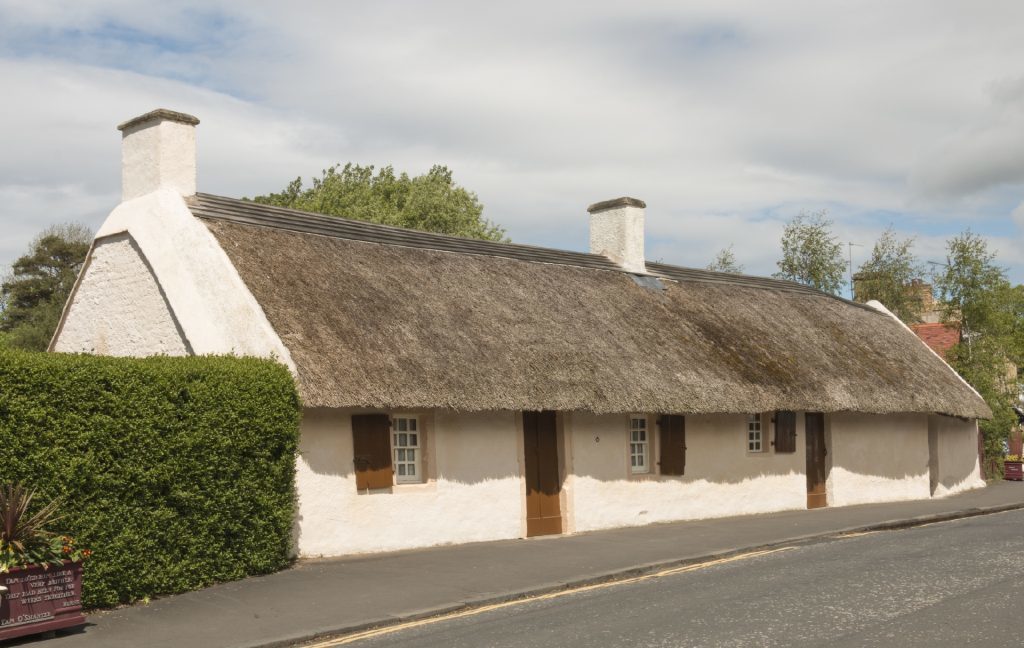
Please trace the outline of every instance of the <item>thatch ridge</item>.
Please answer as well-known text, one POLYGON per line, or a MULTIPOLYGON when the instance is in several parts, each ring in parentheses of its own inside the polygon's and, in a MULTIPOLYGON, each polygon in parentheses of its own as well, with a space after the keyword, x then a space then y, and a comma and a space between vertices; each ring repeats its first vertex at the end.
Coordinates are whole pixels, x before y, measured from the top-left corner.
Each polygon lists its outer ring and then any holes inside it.
POLYGON ((597 412, 741 413, 786 409, 817 411, 927 412, 974 418, 991 415, 984 402, 902 325, 888 316, 809 290, 781 289, 770 284, 672 279, 662 291, 641 287, 619 270, 358 240, 275 227, 271 224, 219 217, 193 207, 222 245, 293 356, 304 401, 311 406, 483 410, 583 410, 597 412))
MULTIPOLYGON (((602 255, 554 249, 522 244, 496 242, 421 231, 273 206, 197 192, 189 201, 193 213, 199 217, 332 237, 469 254, 476 254, 623 272, 622 268, 602 255)), ((676 280, 709 281, 821 295, 874 311, 868 307, 788 280, 683 267, 648 261, 647 268, 650 275, 676 280)))

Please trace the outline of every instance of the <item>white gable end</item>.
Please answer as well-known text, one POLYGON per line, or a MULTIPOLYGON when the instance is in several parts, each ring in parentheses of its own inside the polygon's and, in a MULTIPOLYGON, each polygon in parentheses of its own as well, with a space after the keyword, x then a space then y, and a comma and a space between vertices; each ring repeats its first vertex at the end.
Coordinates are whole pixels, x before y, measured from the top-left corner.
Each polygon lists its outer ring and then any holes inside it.
POLYGON ((184 355, 190 352, 189 346, 169 307, 156 279, 130 236, 124 232, 95 242, 78 289, 73 297, 55 347, 56 351, 93 353, 119 356, 184 355))
POLYGON ((100 228, 93 251, 67 308, 51 348, 56 351, 89 351, 112 355, 148 355, 160 353, 230 354, 277 358, 295 372, 291 357, 240 276, 210 231, 192 215, 184 199, 175 190, 158 190, 118 205, 100 228), (140 345, 132 340, 154 337, 148 329, 162 309, 161 342, 140 345), (91 297, 102 293, 115 282, 123 295, 116 299, 91 297), (136 293, 149 281, 153 283, 146 289, 149 296, 159 296, 163 306, 153 299, 144 303, 136 293), (171 343, 168 326, 175 327, 180 341, 171 343), (134 259, 123 250, 126 242, 134 253, 134 259), (110 274, 128 275, 114 280, 110 274), (102 271, 93 270, 98 262, 102 271))

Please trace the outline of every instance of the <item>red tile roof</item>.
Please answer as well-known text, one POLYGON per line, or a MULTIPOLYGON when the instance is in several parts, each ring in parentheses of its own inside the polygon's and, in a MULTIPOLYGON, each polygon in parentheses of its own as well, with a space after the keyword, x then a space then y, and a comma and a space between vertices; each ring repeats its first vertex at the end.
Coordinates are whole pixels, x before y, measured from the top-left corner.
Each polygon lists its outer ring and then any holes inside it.
POLYGON ((959 342, 959 330, 957 326, 949 324, 939 323, 928 323, 912 325, 911 328, 930 348, 945 359, 947 353, 953 346, 959 342))

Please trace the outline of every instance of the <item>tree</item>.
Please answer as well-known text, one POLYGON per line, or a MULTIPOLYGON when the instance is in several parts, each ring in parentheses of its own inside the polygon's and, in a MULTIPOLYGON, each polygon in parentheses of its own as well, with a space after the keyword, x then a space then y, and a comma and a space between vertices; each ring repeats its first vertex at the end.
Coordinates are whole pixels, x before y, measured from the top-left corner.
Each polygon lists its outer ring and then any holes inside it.
POLYGON ((447 167, 435 165, 425 174, 411 178, 406 172, 396 176, 392 166, 382 167, 375 175, 373 166, 349 165, 335 165, 323 171, 321 177, 312 179, 312 186, 304 189, 301 177, 293 180, 282 192, 253 197, 255 202, 413 229, 495 241, 506 241, 503 229, 482 217, 483 207, 475 194, 454 183, 452 173, 447 167))
POLYGON ((1016 420, 1011 408, 1017 389, 1015 377, 1010 376, 1011 363, 1020 361, 1021 316, 1024 311, 1024 288, 1012 286, 1006 277, 1006 271, 995 263, 996 253, 990 252, 984 238, 968 230, 947 242, 947 262, 934 278, 943 306, 944 320, 959 327, 961 341, 946 355, 950 364, 986 401, 993 411, 993 419, 978 422, 984 437, 986 455, 990 457, 1002 456, 1004 441, 1016 420))
POLYGON ((724 248, 719 251, 713 260, 707 267, 708 270, 719 272, 740 274, 744 270, 743 266, 737 263, 735 256, 732 250, 731 244, 726 248, 724 248))
POLYGON ((947 258, 942 270, 936 274, 934 281, 944 307, 944 320, 959 323, 962 338, 969 341, 977 334, 997 335, 1005 332, 1010 320, 1006 299, 1011 288, 1004 269, 995 264, 996 252, 990 252, 985 239, 969 230, 947 241, 947 258))
POLYGON ((855 278, 855 287, 854 296, 857 301, 866 302, 872 300, 878 300, 905 323, 919 323, 924 305, 920 295, 912 289, 913 282, 924 275, 923 267, 912 251, 914 237, 901 240, 897 239, 891 227, 884 231, 874 245, 870 258, 861 265, 855 278))
POLYGON ((829 293, 838 294, 844 284, 843 273, 845 266, 842 256, 841 245, 831 231, 832 223, 825 210, 811 213, 801 212, 786 225, 781 241, 783 257, 777 264, 780 270, 773 277, 798 282, 829 293))
POLYGON ((92 238, 91 230, 82 225, 73 223, 52 226, 46 229, 31 242, 29 252, 14 262, 11 273, 0 285, 0 343, 10 347, 32 350, 45 350, 56 329, 64 304, 68 297, 87 254, 92 238))

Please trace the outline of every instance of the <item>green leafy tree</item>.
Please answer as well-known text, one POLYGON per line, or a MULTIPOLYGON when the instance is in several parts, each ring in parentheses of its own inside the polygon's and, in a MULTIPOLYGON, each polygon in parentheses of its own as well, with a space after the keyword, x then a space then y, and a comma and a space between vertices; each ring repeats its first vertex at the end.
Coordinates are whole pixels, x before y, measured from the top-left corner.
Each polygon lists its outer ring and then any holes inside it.
POLYGON ((1005 301, 1007 316, 1009 323, 1009 349, 1011 360, 1019 367, 1024 366, 1024 285, 1018 285, 1007 289, 1005 295, 1005 301))
POLYGON ((985 239, 969 230, 947 241, 946 262, 935 276, 934 281, 943 303, 945 321, 958 322, 963 340, 970 341, 978 334, 995 335, 1005 334, 1009 323, 1008 302, 1010 286, 1004 269, 995 263, 996 253, 989 250, 985 239))
POLYGON ((385 166, 375 173, 373 167, 350 164, 336 165, 323 171, 321 177, 312 179, 312 186, 304 189, 301 177, 291 182, 282 192, 253 197, 254 202, 413 229, 494 241, 505 241, 504 230, 482 217, 483 207, 476 195, 456 184, 450 170, 443 166, 434 166, 425 174, 413 178, 404 172, 397 176, 392 166, 385 166))
POLYGON ((1017 393, 1017 386, 1012 364, 1020 361, 1021 314, 1024 310, 1024 295, 1020 286, 1012 287, 1006 276, 1006 271, 995 263, 996 256, 982 237, 968 230, 947 242, 947 261, 936 275, 934 281, 943 303, 944 320, 959 327, 961 341, 948 353, 947 360, 979 393, 993 410, 993 418, 979 423, 984 436, 986 457, 1000 457, 1003 451, 1003 443, 1016 420, 1011 408, 1017 393))
POLYGON ((46 229, 31 242, 29 252, 14 261, 11 273, 0 286, 0 346, 42 351, 46 349, 59 321, 64 304, 68 297, 87 254, 92 237, 91 231, 85 226, 73 223, 52 226, 46 229))
POLYGON ((891 227, 884 231, 874 245, 870 258, 862 264, 854 278, 855 286, 854 296, 857 301, 866 302, 872 300, 878 300, 905 323, 919 323, 924 305, 919 293, 911 289, 914 281, 924 276, 923 266, 912 251, 914 238, 898 239, 891 227))
POLYGON ((708 270, 727 273, 734 273, 739 274, 743 272, 744 267, 738 263, 732 249, 733 245, 729 245, 727 248, 723 248, 718 252, 713 260, 707 267, 708 270))
POLYGON ((786 225, 781 241, 783 257, 777 263, 779 270, 773 277, 798 282, 828 293, 838 294, 844 284, 843 275, 845 264, 842 257, 842 246, 832 232, 832 223, 824 209, 813 213, 801 212, 786 225))

